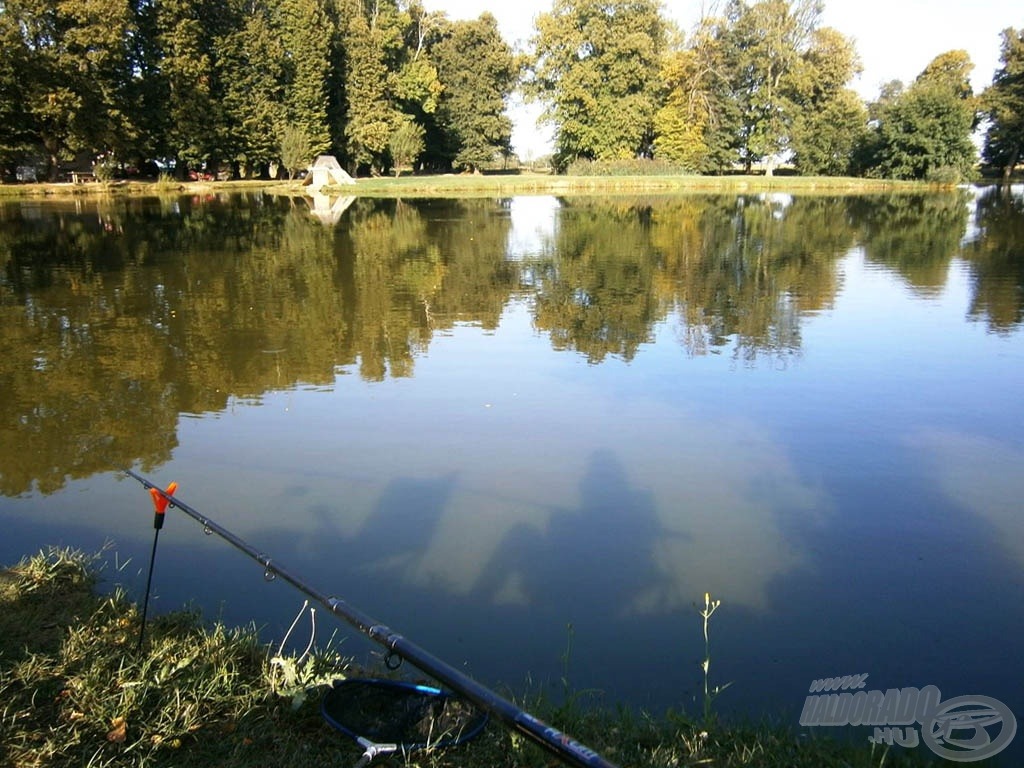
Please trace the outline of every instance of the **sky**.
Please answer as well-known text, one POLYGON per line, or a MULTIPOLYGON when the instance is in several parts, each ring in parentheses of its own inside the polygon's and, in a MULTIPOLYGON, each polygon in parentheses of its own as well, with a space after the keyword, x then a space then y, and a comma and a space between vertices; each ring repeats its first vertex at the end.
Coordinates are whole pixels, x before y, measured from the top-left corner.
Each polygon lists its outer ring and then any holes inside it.
MULTIPOLYGON (((863 74, 852 85, 866 100, 877 96, 881 84, 893 80, 912 81, 937 54, 954 49, 966 49, 975 65, 972 81, 976 93, 988 85, 999 62, 1001 31, 1007 27, 1024 28, 1024 7, 1019 0, 826 0, 822 26, 832 26, 853 39, 864 66, 863 74)), ((553 0, 520 0, 498 4, 484 0, 423 0, 428 10, 444 10, 451 19, 474 19, 487 10, 497 18, 501 32, 508 42, 526 49, 535 17, 551 8, 553 0)), ((539 109, 534 105, 523 105, 517 98, 510 109, 514 123, 513 146, 523 160, 533 159, 550 151, 550 130, 535 125, 539 109)), ((666 14, 685 30, 691 28, 699 16, 702 0, 668 0, 662 3, 666 14)))

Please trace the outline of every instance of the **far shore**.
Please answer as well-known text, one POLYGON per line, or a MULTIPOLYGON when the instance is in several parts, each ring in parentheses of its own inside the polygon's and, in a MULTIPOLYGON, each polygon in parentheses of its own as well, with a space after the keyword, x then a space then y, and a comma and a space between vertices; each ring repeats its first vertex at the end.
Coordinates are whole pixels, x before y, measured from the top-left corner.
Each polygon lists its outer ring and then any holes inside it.
MULTIPOLYGON (((596 195, 754 193, 769 192, 803 194, 868 194, 949 190, 950 186, 916 182, 846 177, 808 177, 788 175, 666 176, 575 176, 524 172, 519 173, 419 175, 361 178, 351 185, 323 187, 318 192, 334 196, 383 197, 458 197, 532 195, 596 195)), ((299 196, 314 193, 299 180, 162 181, 133 180, 95 181, 80 183, 24 183, 0 185, 0 198, 58 198, 101 195, 166 196, 261 190, 274 194, 299 196)))

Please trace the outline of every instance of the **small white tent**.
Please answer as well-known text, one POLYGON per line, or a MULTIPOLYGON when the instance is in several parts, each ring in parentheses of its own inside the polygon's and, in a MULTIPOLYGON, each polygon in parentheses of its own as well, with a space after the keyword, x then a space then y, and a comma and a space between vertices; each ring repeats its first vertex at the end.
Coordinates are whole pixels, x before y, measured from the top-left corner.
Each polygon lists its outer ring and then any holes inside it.
POLYGON ((310 167, 303 182, 304 186, 311 186, 317 190, 325 186, 352 185, 356 183, 352 178, 340 165, 333 155, 319 155, 310 167))

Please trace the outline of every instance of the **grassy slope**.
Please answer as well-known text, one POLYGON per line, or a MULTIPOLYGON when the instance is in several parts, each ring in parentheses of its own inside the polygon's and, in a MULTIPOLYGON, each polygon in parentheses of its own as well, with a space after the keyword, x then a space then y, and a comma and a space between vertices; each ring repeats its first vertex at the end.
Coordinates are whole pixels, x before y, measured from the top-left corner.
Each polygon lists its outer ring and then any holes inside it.
MULTIPOLYGON (((161 617, 149 624, 142 650, 136 650, 140 619, 137 607, 120 593, 98 596, 92 558, 64 550, 41 553, 0 574, 0 766, 31 768, 38 766, 239 766, 288 766, 353 765, 362 751, 323 723, 317 709, 318 690, 294 684, 292 661, 274 666, 252 631, 205 628, 197 615, 182 613, 161 617)), ((872 750, 866 745, 844 745, 825 740, 799 739, 786 728, 725 726, 714 722, 701 724, 672 713, 663 719, 531 700, 526 708, 624 766, 762 766, 859 768, 924 764, 920 750, 872 750)), ((374 760, 374 765, 486 768, 524 768, 557 765, 550 756, 492 722, 481 737, 467 745, 441 752, 374 760)), ((326 652, 302 667, 308 680, 322 681, 344 675, 345 660, 326 652)))

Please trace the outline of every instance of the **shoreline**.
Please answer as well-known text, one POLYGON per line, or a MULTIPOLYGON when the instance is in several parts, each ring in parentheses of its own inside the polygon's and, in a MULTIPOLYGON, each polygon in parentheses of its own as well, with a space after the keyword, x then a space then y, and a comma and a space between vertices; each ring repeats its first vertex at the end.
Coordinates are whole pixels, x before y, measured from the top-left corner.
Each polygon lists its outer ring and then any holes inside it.
MULTIPOLYGON (((784 175, 680 176, 559 176, 541 173, 471 175, 463 174, 362 178, 351 185, 322 187, 319 192, 331 196, 380 197, 452 197, 542 195, 609 195, 662 194, 666 195, 767 193, 798 194, 878 194, 944 192, 955 189, 955 185, 940 185, 923 182, 843 177, 807 177, 784 175)), ((0 184, 0 199, 41 198, 61 199, 100 196, 170 196, 259 190, 286 196, 309 196, 313 191, 299 180, 170 181, 166 180, 140 181, 115 181, 0 184)))
MULTIPOLYGON (((44 766, 207 766, 302 768, 318 764, 355 764, 362 749, 325 724, 319 713, 319 696, 334 679, 366 674, 329 647, 297 658, 273 656, 273 649, 258 642, 255 628, 231 628, 205 622, 197 612, 179 611, 154 617, 146 626, 145 642, 137 646, 141 624, 138 607, 119 586, 103 596, 95 590, 103 573, 95 566, 101 556, 54 548, 0 569, 0 696, 4 701, 4 728, 0 730, 1 764, 44 766)), ((670 711, 659 717, 585 702, 585 692, 566 691, 565 701, 555 702, 538 692, 520 699, 525 709, 597 750, 608 760, 628 768, 709 765, 725 768, 816 768, 823 765, 869 768, 928 765, 925 750, 890 748, 834 738, 827 730, 766 723, 724 723, 714 715, 670 711)), ((536 768, 554 765, 549 754, 492 721, 478 738, 452 749, 414 752, 400 764, 436 768, 536 768)))

